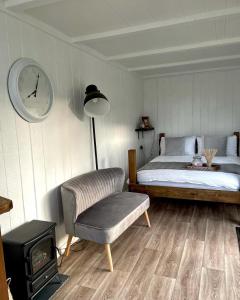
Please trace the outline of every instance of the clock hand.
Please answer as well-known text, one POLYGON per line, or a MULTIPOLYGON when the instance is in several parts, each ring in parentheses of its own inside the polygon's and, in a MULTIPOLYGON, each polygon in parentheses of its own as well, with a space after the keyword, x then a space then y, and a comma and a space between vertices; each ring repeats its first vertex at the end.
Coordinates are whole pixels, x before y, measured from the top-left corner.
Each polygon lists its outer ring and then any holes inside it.
POLYGON ((29 98, 33 95, 35 95, 36 91, 35 89, 32 93, 27 96, 27 98, 29 98))
POLYGON ((39 79, 40 75, 38 73, 37 80, 35 90, 35 95, 34 95, 36 99, 38 87, 39 79))

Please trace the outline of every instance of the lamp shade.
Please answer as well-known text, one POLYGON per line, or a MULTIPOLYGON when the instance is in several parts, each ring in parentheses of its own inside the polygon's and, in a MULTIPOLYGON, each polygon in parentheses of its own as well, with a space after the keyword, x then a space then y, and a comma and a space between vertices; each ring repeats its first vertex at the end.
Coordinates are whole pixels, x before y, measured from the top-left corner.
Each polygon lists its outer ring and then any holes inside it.
POLYGON ((92 117, 96 117, 106 115, 110 110, 110 104, 107 98, 98 90, 97 86, 93 85, 89 85, 86 89, 86 93, 85 91, 86 96, 84 102, 84 111, 88 116, 92 117))

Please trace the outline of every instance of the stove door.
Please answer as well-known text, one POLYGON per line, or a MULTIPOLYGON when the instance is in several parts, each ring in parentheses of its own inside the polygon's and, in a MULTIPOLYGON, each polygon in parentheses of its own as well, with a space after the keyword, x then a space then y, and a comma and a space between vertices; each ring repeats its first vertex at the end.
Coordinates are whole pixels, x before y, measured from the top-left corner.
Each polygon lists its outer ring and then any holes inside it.
POLYGON ((43 271, 45 270, 47 266, 51 265, 52 263, 56 263, 56 257, 55 240, 55 236, 51 235, 47 235, 41 239, 37 242, 30 248, 28 258, 27 257, 28 264, 28 268, 30 272, 29 276, 31 277, 38 273, 42 273, 39 271, 43 271))

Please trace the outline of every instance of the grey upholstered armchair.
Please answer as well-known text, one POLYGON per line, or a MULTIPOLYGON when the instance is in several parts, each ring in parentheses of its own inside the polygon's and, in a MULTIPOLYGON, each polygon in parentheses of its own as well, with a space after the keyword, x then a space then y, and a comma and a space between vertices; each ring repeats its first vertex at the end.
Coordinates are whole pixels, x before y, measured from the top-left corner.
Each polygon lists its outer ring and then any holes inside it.
POLYGON ((96 171, 81 175, 69 180, 62 185, 61 189, 65 226, 67 234, 69 235, 65 255, 68 256, 70 252, 71 241, 73 236, 92 241, 105 245, 110 267, 110 271, 113 271, 113 267, 111 253, 110 244, 124 232, 138 217, 144 213, 149 227, 150 223, 147 212, 149 205, 149 197, 144 194, 126 192, 122 192, 124 181, 124 171, 119 168, 109 168, 96 171))

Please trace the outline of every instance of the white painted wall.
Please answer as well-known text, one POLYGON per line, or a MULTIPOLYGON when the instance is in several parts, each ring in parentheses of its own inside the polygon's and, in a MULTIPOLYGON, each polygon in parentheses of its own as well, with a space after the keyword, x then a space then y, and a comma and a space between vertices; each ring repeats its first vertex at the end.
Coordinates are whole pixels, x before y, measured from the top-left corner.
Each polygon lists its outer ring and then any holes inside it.
POLYGON ((98 151, 100 167, 120 166, 127 170, 127 149, 138 145, 137 137, 134 131, 137 121, 143 110, 143 96, 142 81, 134 75, 85 53, 74 47, 0 11, 0 195, 12 199, 14 207, 12 211, 0 217, 1 228, 4 233, 28 220, 36 218, 44 220, 50 220, 58 222, 57 235, 59 243, 65 234, 61 210, 61 200, 59 190, 61 183, 74 176, 94 169, 91 136, 90 119, 83 115, 82 104, 86 85, 95 83, 111 101, 111 113, 102 119, 96 119, 98 151), (41 123, 28 123, 21 119, 14 110, 8 97, 6 82, 9 68, 14 61, 21 57, 29 57, 40 63, 52 79, 54 83, 55 99, 53 108, 49 117, 41 123))
MULTIPOLYGON (((154 153, 157 154, 158 144, 157 146, 158 133, 163 132, 170 136, 178 136, 196 134, 196 135, 203 134, 232 134, 233 131, 240 130, 240 68, 233 70, 227 70, 198 73, 183 75, 153 78, 144 80, 144 114, 149 115, 156 130, 154 153)), ((147 158, 150 154, 150 146, 152 142, 152 135, 146 135, 145 142, 146 149, 145 150, 147 158)))

